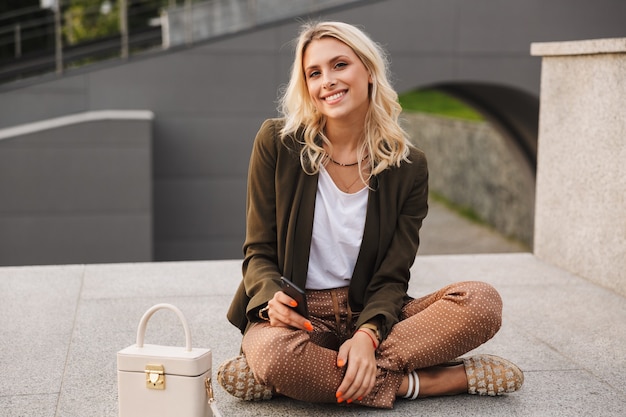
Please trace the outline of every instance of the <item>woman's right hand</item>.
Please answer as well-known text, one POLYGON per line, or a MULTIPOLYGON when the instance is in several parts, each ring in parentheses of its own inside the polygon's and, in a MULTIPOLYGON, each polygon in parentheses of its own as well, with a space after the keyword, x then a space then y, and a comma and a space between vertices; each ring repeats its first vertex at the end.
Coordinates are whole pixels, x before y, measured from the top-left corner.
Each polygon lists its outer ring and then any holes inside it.
POLYGON ((311 332, 313 329, 311 322, 296 312, 294 309, 297 305, 296 301, 282 291, 278 291, 268 303, 269 308, 268 313, 269 321, 271 326, 282 327, 291 327, 311 332))

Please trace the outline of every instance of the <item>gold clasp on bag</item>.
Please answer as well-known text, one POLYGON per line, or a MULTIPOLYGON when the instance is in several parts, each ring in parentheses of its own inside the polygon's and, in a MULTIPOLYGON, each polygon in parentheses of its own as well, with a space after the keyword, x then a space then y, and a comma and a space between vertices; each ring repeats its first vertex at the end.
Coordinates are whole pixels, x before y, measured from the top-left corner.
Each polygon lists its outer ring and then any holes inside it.
POLYGON ((150 389, 161 390, 165 390, 165 378, 164 369, 162 365, 152 365, 148 364, 145 369, 146 379, 146 388, 150 389))
POLYGON ((211 378, 210 377, 205 379, 205 386, 207 394, 208 402, 209 406, 211 404, 215 401, 214 396, 211 380, 211 378))
POLYGON ((215 400, 212 386, 211 379, 210 377, 209 377, 205 379, 205 386, 208 400, 207 401, 209 406, 210 406, 213 417, 222 417, 222 415, 217 407, 216 401, 215 400))

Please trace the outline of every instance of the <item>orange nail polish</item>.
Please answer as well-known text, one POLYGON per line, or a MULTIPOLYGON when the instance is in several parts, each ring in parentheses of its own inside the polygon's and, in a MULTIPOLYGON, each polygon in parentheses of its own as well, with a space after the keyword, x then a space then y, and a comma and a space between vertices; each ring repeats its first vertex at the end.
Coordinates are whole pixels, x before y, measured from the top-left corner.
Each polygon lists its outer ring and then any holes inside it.
POLYGON ((295 307, 293 308, 297 307, 298 303, 295 301, 291 301, 290 303, 291 307, 295 307))
POLYGON ((361 401, 363 400, 363 397, 361 396, 356 400, 361 401))
POLYGON ((304 325, 307 331, 311 332, 313 331, 313 327, 310 322, 307 321, 304 325))
POLYGON ((343 398, 338 398, 337 402, 340 403, 342 403, 344 401, 343 398))
POLYGON ((336 398, 338 398, 342 397, 342 392, 338 392, 340 391, 336 392, 336 398))
POLYGON ((343 367, 345 364, 345 362, 341 359, 340 358, 337 362, 337 366, 339 367, 343 367))
POLYGON ((349 404, 350 404, 354 401, 352 399, 348 399, 347 402, 349 404))

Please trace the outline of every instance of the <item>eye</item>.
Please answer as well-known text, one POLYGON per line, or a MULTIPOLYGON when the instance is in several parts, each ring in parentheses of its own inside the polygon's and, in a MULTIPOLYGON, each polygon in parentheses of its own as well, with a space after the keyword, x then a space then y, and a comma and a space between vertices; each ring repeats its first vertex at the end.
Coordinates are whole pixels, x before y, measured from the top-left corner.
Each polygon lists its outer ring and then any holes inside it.
POLYGON ((309 71, 308 78, 314 78, 319 76, 320 75, 320 71, 316 70, 309 71))
POLYGON ((346 66, 349 65, 345 62, 337 62, 335 65, 335 69, 341 69, 346 66))

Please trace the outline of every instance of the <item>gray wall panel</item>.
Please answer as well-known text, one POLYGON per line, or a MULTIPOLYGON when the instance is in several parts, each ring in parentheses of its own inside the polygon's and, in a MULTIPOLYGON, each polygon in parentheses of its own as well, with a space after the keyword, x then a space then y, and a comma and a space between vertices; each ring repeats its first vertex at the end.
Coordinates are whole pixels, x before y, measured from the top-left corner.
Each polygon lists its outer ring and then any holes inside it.
POLYGON ((457 72, 454 79, 461 81, 481 81, 493 84, 498 84, 511 86, 522 90, 527 91, 523 86, 536 84, 539 87, 541 65, 539 61, 527 56, 515 56, 504 59, 498 56, 472 56, 459 59, 457 63, 457 72), (486 78, 485 74, 492 74, 486 78))
MULTIPOLYGON (((174 261, 184 259, 200 260, 206 258, 207 254, 211 254, 212 259, 241 259, 243 239, 239 236, 228 235, 213 240, 199 239, 170 239, 162 242, 156 241, 157 245, 155 249, 155 258, 164 261, 174 261)), ((231 278, 238 279, 237 275, 231 278)))
POLYGON ((277 85, 261 81, 268 75, 260 79, 258 74, 273 74, 275 57, 260 54, 232 55, 222 53, 213 55, 182 53, 163 56, 156 66, 152 59, 93 73, 91 77, 90 97, 91 105, 97 109, 121 108, 125 109, 142 108, 149 108, 157 114, 164 112, 182 114, 229 114, 234 116, 243 113, 254 113, 258 111, 258 103, 263 102, 265 97, 275 97, 277 85))
POLYGON ((0 132, 0 265, 148 261, 153 259, 153 248, 151 120, 145 112, 140 120, 124 120, 125 114, 118 120, 91 120, 94 112, 76 117, 51 120, 22 134, 5 130, 0 132))
POLYGON ((172 117, 168 115, 156 121, 155 132, 157 151, 155 155, 155 175, 159 177, 222 176, 245 176, 247 172, 249 155, 251 150, 254 137, 264 118, 243 119, 236 117, 221 118, 205 117, 172 117))
POLYGON ((623 36, 625 32, 624 21, 626 14, 626 2, 619 0, 590 1, 586 0, 568 0, 550 1, 540 0, 506 1, 480 0, 466 1, 459 0, 457 6, 459 15, 458 28, 459 50, 477 52, 515 52, 529 55, 529 42, 540 41, 551 41, 623 36))
POLYGON ((152 216, 148 213, 106 215, 108 214, 82 214, 72 213, 67 215, 21 216, 0 216, 0 229, 2 236, 0 240, 0 265, 28 265, 148 261, 152 259, 151 231, 152 227, 152 216))
POLYGON ((44 213, 53 212, 100 212, 104 210, 117 211, 124 210, 149 211, 151 207, 151 189, 145 186, 151 184, 151 172, 147 169, 138 170, 138 166, 149 167, 151 156, 149 149, 88 149, 80 148, 50 149, 28 149, 1 149, 0 154, 0 177, 11 176, 12 181, 0 180, 0 195, 12 197, 0 199, 0 212, 44 213))
POLYGON ((414 54, 404 54, 400 53, 392 56, 392 63, 394 70, 391 79, 396 90, 400 93, 412 90, 418 87, 423 87, 439 83, 443 77, 448 80, 454 80, 458 77, 454 58, 428 55, 426 57, 414 54), (419 78, 419 83, 415 81, 419 78))
POLYGON ((244 179, 230 178, 214 178, 203 180, 167 180, 157 181, 155 185, 155 204, 161 208, 155 219, 155 257, 160 260, 193 259, 224 259, 241 257, 241 248, 245 235, 245 225, 242 220, 245 216, 245 193, 246 183, 244 179))
POLYGON ((0 128, 76 113, 87 110, 88 106, 87 88, 85 80, 86 76, 80 76, 67 77, 58 79, 54 78, 48 82, 32 85, 25 88, 13 89, 9 87, 6 92, 0 92, 0 128))
POLYGON ((457 48, 457 12, 454 7, 450 6, 450 1, 431 2, 417 1, 400 2, 396 1, 397 5, 383 2, 369 6, 366 13, 351 13, 347 11, 338 14, 337 18, 360 26, 375 40, 388 50, 393 51, 392 59, 396 52, 409 51, 416 53, 430 53, 447 54, 454 53, 457 48))
POLYGON ((203 238, 229 236, 243 236, 245 231, 244 224, 241 220, 245 213, 245 208, 240 202, 245 199, 245 180, 237 178, 229 178, 219 177, 210 179, 178 180, 160 180, 155 183, 155 202, 161 209, 157 217, 155 233, 159 237, 179 239, 187 237, 194 238, 203 238))
MULTIPOLYGON (((253 51, 274 54, 279 50, 286 38, 280 34, 282 32, 275 27, 254 30, 252 34, 245 34, 238 36, 226 38, 226 39, 204 45, 200 48, 194 48, 192 53, 199 54, 211 54, 217 52, 223 52, 232 53, 253 51)), ((290 32, 285 40, 290 40, 294 32, 290 32)))

